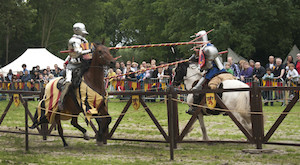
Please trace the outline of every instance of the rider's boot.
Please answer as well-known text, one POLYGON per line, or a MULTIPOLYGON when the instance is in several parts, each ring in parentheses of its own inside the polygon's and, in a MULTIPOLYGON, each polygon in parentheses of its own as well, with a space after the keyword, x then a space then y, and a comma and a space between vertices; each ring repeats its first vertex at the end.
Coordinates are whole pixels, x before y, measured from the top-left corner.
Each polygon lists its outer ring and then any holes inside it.
POLYGON ((63 106, 64 102, 64 99, 69 90, 70 86, 71 86, 71 82, 65 82, 65 85, 64 83, 63 89, 60 96, 58 103, 58 110, 61 112, 64 108, 64 104, 63 106))
MULTIPOLYGON (((198 105, 200 102, 202 98, 201 96, 203 95, 198 94, 194 94, 193 97, 193 101, 194 99, 193 104, 194 104, 198 105)), ((195 112, 198 107, 193 105, 191 105, 187 111, 186 112, 186 113, 191 115, 195 112)))

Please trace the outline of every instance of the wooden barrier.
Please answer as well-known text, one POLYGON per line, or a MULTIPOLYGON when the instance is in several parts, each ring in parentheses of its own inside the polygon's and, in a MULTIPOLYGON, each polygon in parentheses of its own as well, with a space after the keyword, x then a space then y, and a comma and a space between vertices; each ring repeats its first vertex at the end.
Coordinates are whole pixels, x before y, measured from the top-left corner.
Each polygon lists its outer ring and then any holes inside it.
MULTIPOLYGON (((142 142, 169 143, 170 147, 170 159, 174 161, 174 151, 177 147, 178 143, 248 143, 255 144, 257 149, 262 149, 262 144, 270 144, 283 145, 300 146, 300 144, 294 143, 273 142, 269 142, 269 140, 296 103, 299 98, 299 93, 300 87, 259 87, 255 82, 251 88, 229 89, 221 89, 211 90, 207 89, 199 91, 182 91, 174 89, 172 86, 165 91, 156 92, 152 91, 135 91, 113 92, 109 92, 109 95, 121 95, 130 96, 130 98, 114 124, 107 134, 106 139, 111 140, 133 141, 142 142), (209 92, 214 93, 232 92, 235 91, 249 91, 250 93, 251 119, 253 132, 248 132, 238 120, 234 116, 229 110, 228 114, 229 116, 249 141, 224 141, 220 140, 198 141, 184 140, 184 138, 187 134, 189 130, 195 122, 200 111, 200 109, 196 110, 180 133, 179 127, 178 110, 177 102, 176 101, 178 94, 201 93, 205 93, 209 92), (113 136, 123 118, 126 114, 132 102, 132 95, 139 95, 140 102, 143 107, 163 137, 163 140, 155 140, 123 138, 114 138, 113 136), (269 90, 291 90, 296 91, 296 94, 270 129, 264 135, 263 114, 261 95, 262 90, 266 91, 269 90), (168 122, 168 132, 166 132, 142 98, 143 95, 163 95, 167 96, 167 105, 166 103, 168 122)), ((22 98, 22 94, 41 95, 41 91, 0 91, 0 93, 5 93, 10 95, 15 94, 19 94, 22 103, 25 110, 25 133, 23 132, 0 130, 0 132, 12 133, 25 134, 26 145, 25 146, 26 152, 29 147, 28 143, 29 139, 28 135, 42 135, 45 140, 47 136, 59 136, 51 134, 51 132, 56 125, 52 125, 49 129, 44 130, 38 127, 37 128, 39 134, 29 133, 27 128, 28 126, 28 115, 32 121, 33 119, 32 115, 28 109, 27 100, 22 98)), ((12 95, 0 119, 0 126, 13 101, 12 95)), ((219 96, 216 95, 216 99, 221 108, 228 109, 219 96)), ((97 132, 95 127, 92 123, 91 125, 94 131, 97 132)), ((205 100, 203 98, 200 104, 204 104, 205 100)), ((68 137, 81 138, 77 136, 65 136, 68 137)))

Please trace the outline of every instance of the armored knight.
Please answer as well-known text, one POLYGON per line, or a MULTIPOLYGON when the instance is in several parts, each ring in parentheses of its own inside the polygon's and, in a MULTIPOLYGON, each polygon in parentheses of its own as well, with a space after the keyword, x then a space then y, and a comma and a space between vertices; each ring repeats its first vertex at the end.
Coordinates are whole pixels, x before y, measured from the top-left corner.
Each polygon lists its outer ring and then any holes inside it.
MULTIPOLYGON (((208 44, 200 45, 200 49, 199 49, 195 52, 199 55, 193 55, 190 59, 190 61, 198 62, 198 67, 204 74, 204 75, 192 89, 193 90, 201 90, 205 82, 208 81, 208 87, 211 89, 216 89, 222 81, 227 80, 232 80, 236 78, 232 75, 226 72, 222 63, 219 56, 217 48, 212 44, 210 43, 206 43, 208 44), (204 55, 205 61, 204 65, 201 65, 202 60, 200 60, 204 55)), ((203 30, 198 32, 195 36, 196 37, 203 36, 197 41, 203 41, 207 42, 208 41, 208 37, 207 36, 206 31, 203 30)), ((198 104, 199 103, 201 98, 198 94, 194 94, 194 104, 198 104)), ((194 111, 195 107, 191 107, 188 111, 187 113, 194 111)))
POLYGON ((66 73, 63 90, 62 90, 58 105, 59 110, 63 110, 63 104, 64 98, 67 93, 68 92, 74 78, 74 76, 72 79, 73 72, 77 69, 81 68, 83 64, 82 65, 83 59, 83 55, 91 53, 94 50, 90 49, 84 50, 81 46, 82 43, 88 43, 88 42, 85 37, 85 36, 89 34, 86 30, 85 25, 82 23, 75 23, 73 26, 74 35, 71 38, 68 43, 68 48, 70 52, 68 56, 65 60, 66 65, 67 63, 66 69, 66 73))

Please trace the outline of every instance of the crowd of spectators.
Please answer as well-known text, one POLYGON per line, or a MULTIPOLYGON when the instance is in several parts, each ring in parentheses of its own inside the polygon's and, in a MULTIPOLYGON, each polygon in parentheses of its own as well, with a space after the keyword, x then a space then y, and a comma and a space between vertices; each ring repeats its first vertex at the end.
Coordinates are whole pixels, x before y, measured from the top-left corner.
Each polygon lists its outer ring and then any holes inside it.
POLYGON ((230 73, 231 73, 239 79, 245 82, 250 81, 273 80, 283 81, 287 81, 291 82, 295 84, 298 84, 300 72, 300 53, 298 53, 297 56, 297 60, 294 61, 293 57, 292 56, 288 56, 287 58, 287 62, 285 63, 284 64, 281 58, 276 58, 273 56, 269 56, 269 60, 265 67, 261 65, 260 61, 254 62, 253 60, 249 60, 249 62, 244 60, 239 61, 238 65, 232 62, 232 57, 228 57, 227 61, 225 64, 225 69, 230 73))
MULTIPOLYGON (((295 61, 292 56, 287 56, 287 62, 284 64, 281 58, 276 58, 273 56, 269 56, 269 62, 263 67, 259 61, 249 60, 250 61, 241 60, 237 63, 233 63, 232 57, 228 57, 226 62, 224 64, 226 71, 234 75, 238 79, 245 82, 253 81, 257 81, 262 82, 262 80, 266 80, 287 81, 295 83, 293 84, 298 84, 300 71, 300 53, 298 53, 295 61)), ((146 69, 160 65, 165 64, 162 60, 158 65, 155 59, 153 59, 148 63, 145 61, 139 64, 136 62, 127 61, 126 63, 117 61, 114 68, 109 68, 106 76, 110 77, 127 73, 134 72, 138 70, 145 70, 147 71, 134 74, 130 74, 109 79, 110 83, 114 80, 133 80, 142 83, 152 78, 157 78, 160 83, 167 79, 170 83, 174 74, 174 67, 170 68, 167 66, 161 68, 146 70, 146 69)), ((13 74, 12 70, 9 70, 9 72, 4 78, 4 75, 0 73, 0 82, 35 82, 48 83, 52 79, 56 77, 63 76, 64 72, 64 69, 59 68, 56 63, 54 66, 55 69, 51 70, 49 65, 47 68, 41 69, 38 65, 34 67, 30 70, 26 67, 26 64, 22 64, 22 71, 18 71, 17 74, 13 74)))
POLYGON ((34 67, 30 70, 27 68, 26 64, 23 64, 22 67, 22 71, 18 71, 16 72, 18 73, 14 74, 11 68, 5 77, 1 72, 0 75, 0 82, 26 82, 37 83, 35 82, 44 83, 42 84, 47 83, 52 79, 63 75, 65 71, 64 69, 59 68, 57 64, 54 65, 54 69, 52 71, 48 65, 47 68, 43 69, 41 69, 39 65, 38 65, 34 67))

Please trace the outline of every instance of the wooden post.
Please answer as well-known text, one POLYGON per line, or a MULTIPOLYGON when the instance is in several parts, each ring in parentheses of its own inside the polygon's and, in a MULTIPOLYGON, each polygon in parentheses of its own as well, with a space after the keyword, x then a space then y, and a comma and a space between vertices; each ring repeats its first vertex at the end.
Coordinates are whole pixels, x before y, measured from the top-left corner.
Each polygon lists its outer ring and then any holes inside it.
POLYGON ((174 122, 173 118, 174 116, 173 111, 173 107, 172 94, 168 94, 168 102, 167 106, 168 112, 168 131, 169 135, 170 151, 170 160, 174 160, 174 144, 175 140, 174 135, 174 122))
MULTIPOLYGON (((175 150, 177 147, 177 143, 179 136, 179 126, 178 111, 178 103, 175 101, 171 100, 173 105, 172 105, 171 109, 172 108, 173 113, 172 118, 173 116, 173 125, 174 129, 173 127, 174 133, 173 131, 174 135, 174 146, 175 150)), ((172 94, 172 98, 175 99, 177 99, 177 93, 176 93, 174 88, 172 85, 170 88, 170 94, 172 94)))
POLYGON ((250 91, 250 100, 251 112, 259 112, 262 114, 251 114, 252 131, 252 135, 254 140, 254 142, 256 145, 256 149, 262 149, 262 145, 264 137, 264 126, 262 110, 262 106, 261 91, 258 87, 258 83, 256 83, 254 82, 251 90, 250 91))
POLYGON ((26 99, 24 103, 25 113, 25 150, 28 151, 29 151, 29 145, 28 142, 29 144, 28 129, 28 106, 27 101, 26 99))

